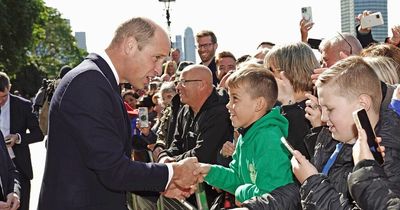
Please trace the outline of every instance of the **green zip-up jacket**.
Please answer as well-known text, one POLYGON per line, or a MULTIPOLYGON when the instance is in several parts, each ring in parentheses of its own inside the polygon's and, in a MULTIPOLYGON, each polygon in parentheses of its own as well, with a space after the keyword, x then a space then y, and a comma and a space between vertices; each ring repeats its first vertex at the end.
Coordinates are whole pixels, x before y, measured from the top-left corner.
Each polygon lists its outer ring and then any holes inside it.
POLYGON ((233 155, 233 159, 228 168, 217 165, 212 165, 208 174, 204 180, 211 185, 234 194, 238 201, 243 202, 255 196, 259 196, 270 192, 279 187, 293 182, 293 178, 291 169, 290 154, 280 140, 282 136, 288 137, 288 120, 280 114, 279 108, 273 108, 270 112, 259 119, 251 126, 244 136, 240 135, 233 155))

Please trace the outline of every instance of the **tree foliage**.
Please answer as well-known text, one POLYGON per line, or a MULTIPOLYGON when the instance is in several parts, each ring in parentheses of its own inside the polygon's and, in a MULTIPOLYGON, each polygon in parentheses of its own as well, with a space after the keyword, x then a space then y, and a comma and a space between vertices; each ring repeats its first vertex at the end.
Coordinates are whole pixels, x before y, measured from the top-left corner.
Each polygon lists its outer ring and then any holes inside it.
POLYGON ((48 7, 44 4, 43 0, 0 0, 0 70, 6 72, 10 77, 14 90, 18 89, 22 93, 32 96, 41 85, 42 78, 55 78, 58 74, 59 69, 65 65, 75 66, 82 60, 86 52, 78 48, 70 26, 68 20, 62 18, 58 10, 54 8, 48 7))

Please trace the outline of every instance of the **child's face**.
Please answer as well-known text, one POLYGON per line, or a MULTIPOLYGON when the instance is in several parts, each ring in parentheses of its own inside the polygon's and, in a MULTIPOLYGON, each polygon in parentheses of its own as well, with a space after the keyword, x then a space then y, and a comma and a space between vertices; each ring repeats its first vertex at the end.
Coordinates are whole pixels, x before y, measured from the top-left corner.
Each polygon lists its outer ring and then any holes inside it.
POLYGON ((318 88, 319 105, 320 104, 322 111, 321 120, 327 124, 331 133, 333 138, 341 142, 354 143, 357 133, 353 119, 352 112, 356 110, 361 107, 357 100, 350 101, 349 99, 337 95, 337 88, 327 85, 318 88))
POLYGON ((246 128, 259 118, 255 115, 256 111, 256 107, 257 101, 251 97, 249 93, 247 92, 245 87, 241 85, 237 88, 228 88, 229 98, 229 102, 226 106, 230 114, 230 118, 232 122, 233 127, 240 128, 246 128))

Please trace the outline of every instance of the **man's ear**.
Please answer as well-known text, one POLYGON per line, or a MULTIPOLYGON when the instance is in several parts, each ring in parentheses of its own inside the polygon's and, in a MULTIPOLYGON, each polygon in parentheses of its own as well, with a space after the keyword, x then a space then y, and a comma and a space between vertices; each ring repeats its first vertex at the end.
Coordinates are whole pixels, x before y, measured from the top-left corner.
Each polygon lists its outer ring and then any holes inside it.
POLYGON ((367 111, 372 108, 372 99, 369 95, 365 94, 361 94, 359 97, 359 103, 361 107, 359 108, 363 108, 367 111))
POLYGON ((125 38, 124 45, 123 43, 124 52, 126 55, 131 54, 133 53, 133 55, 136 51, 138 44, 135 38, 131 36, 132 37, 129 37, 125 38))

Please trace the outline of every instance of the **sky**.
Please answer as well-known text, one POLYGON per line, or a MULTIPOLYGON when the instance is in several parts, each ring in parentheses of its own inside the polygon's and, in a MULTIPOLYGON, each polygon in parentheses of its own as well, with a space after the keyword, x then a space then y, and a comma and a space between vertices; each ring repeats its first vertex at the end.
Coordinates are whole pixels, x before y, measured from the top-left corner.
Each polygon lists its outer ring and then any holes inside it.
MULTIPOLYGON (((165 12, 165 3, 154 0, 114 0, 110 1, 100 0, 45 0, 45 4, 58 9, 64 18, 69 19, 73 32, 84 31, 86 36, 88 52, 98 52, 106 48, 119 24, 135 16, 143 16, 152 19, 169 31, 173 42, 176 35, 183 35, 186 27, 191 27, 195 33, 204 29, 211 30, 216 34, 218 41, 218 47, 217 52, 224 51, 230 51, 237 57, 247 54, 253 54, 261 41, 269 41, 279 44, 300 41, 299 23, 301 18, 301 7, 308 6, 312 7, 313 20, 315 24, 308 36, 312 38, 320 38, 327 37, 340 30, 340 0, 280 0, 276 1, 256 0, 239 1, 235 0, 178 0, 170 3, 170 16, 171 26, 168 30, 165 12)), ((389 19, 388 24, 389 28, 396 24, 400 24, 400 15, 398 11, 400 0, 388 0, 388 13, 389 19)))

